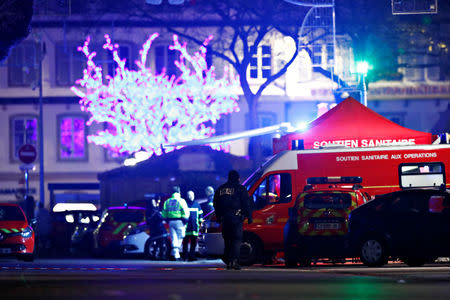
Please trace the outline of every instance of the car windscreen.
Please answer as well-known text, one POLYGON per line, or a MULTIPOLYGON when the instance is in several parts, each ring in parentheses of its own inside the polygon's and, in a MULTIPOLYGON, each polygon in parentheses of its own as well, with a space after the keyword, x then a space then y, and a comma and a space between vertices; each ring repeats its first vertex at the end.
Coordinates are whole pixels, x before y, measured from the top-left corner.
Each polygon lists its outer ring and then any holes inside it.
POLYGON ((0 209, 0 221, 24 221, 25 219, 24 215, 18 206, 1 206, 0 209))
POLYGON ((304 207, 311 209, 320 209, 324 208, 339 209, 343 209, 347 208, 351 206, 351 195, 346 193, 313 193, 311 194, 307 194, 304 198, 304 207))
POLYGON ((144 210, 136 210, 129 209, 125 210, 113 210, 109 212, 109 216, 110 216, 117 222, 133 222, 138 223, 143 221, 144 219, 144 210))

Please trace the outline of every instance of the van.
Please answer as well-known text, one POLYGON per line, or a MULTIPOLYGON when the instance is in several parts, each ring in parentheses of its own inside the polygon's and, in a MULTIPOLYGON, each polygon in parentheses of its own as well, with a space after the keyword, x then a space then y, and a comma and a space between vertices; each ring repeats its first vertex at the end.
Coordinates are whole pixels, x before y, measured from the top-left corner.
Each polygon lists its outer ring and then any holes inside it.
POLYGON ((312 150, 286 150, 278 153, 259 168, 243 182, 254 202, 253 224, 244 223, 244 232, 240 263, 244 265, 250 265, 257 262, 261 262, 275 256, 276 252, 284 252, 284 236, 285 226, 289 218, 289 208, 293 207, 296 200, 303 191, 309 177, 354 176, 363 178, 364 185, 361 191, 372 196, 397 191, 404 188, 419 187, 449 187, 450 145, 446 144, 430 145, 390 146, 367 148, 337 148, 312 150))
POLYGON ((368 202, 369 196, 361 190, 362 177, 314 177, 307 179, 307 184, 302 193, 298 196, 294 206, 289 212, 289 220, 286 224, 285 229, 285 265, 291 267, 295 266, 299 263, 303 266, 307 266, 311 263, 311 259, 320 258, 333 258, 338 259, 345 258, 347 252, 348 246, 347 240, 349 216, 352 210, 361 205, 368 202))
POLYGON ((109 207, 104 211, 97 227, 93 232, 93 244, 94 248, 93 250, 95 254, 99 254, 105 252, 116 254, 121 254, 121 249, 120 242, 122 241, 126 233, 135 227, 140 223, 145 222, 145 208, 141 207, 128 206, 109 207))

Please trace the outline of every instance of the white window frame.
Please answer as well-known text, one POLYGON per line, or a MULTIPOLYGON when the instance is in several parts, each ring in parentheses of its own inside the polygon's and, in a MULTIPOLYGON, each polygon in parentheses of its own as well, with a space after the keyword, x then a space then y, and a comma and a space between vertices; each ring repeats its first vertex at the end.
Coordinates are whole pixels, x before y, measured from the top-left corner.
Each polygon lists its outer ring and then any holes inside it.
POLYGON ((71 86, 75 84, 75 80, 82 78, 82 71, 78 74, 75 73, 75 66, 81 63, 83 70, 86 65, 86 59, 83 53, 82 53, 77 50, 78 46, 82 45, 82 42, 76 42, 72 41, 65 44, 62 42, 57 42, 55 45, 55 84, 60 87, 71 86), (69 77, 67 82, 63 82, 58 76, 61 67, 63 73, 67 73, 69 77), (63 53, 67 56, 63 59, 60 50, 68 53, 63 53))
POLYGON ((272 64, 273 66, 272 58, 273 60, 272 53, 272 46, 264 44, 258 46, 256 53, 253 54, 248 67, 247 72, 247 76, 248 80, 253 81, 264 80, 271 76, 272 76, 272 64), (269 58, 270 64, 271 65, 263 64, 265 58, 269 58), (263 49, 267 47, 269 48, 269 53, 263 54, 263 49), (255 69, 257 73, 257 77, 252 77, 252 73, 255 69), (265 76, 263 71, 270 71, 270 76, 265 76), (253 62, 256 57, 256 64, 253 62))
POLYGON ((30 86, 34 83, 37 83, 38 68, 39 52, 38 54, 39 48, 34 43, 30 42, 24 42, 19 45, 13 48, 8 59, 8 87, 23 87, 30 86), (13 73, 17 72, 21 74, 21 78, 20 82, 15 81, 13 77, 13 73), (28 55, 31 51, 34 55, 28 55), (15 59, 17 61, 12 61, 15 59))
MULTIPOLYGON (((83 70, 86 66, 86 62, 87 60, 83 53, 80 52, 76 49, 84 43, 80 42, 69 41, 64 47, 64 42, 59 42, 55 44, 55 82, 56 86, 71 86, 75 84, 75 80, 80 79, 83 75, 81 70, 80 74, 75 74, 75 65, 81 64, 83 70), (67 73, 69 74, 69 83, 59 81, 58 76, 60 67, 68 69, 67 73), (57 50, 63 48, 67 47, 68 63, 60 63, 61 58, 57 50), (69 65, 67 66, 61 66, 63 65, 69 65)), ((109 55, 109 50, 102 49, 103 43, 98 44, 90 43, 89 48, 91 52, 95 50, 97 54, 94 59, 95 64, 102 68, 103 80, 108 74, 114 75, 114 71, 117 66, 114 62, 111 55, 109 55), (113 68, 113 70, 109 69, 113 68)), ((116 42, 119 46, 119 57, 122 59, 126 58, 126 67, 129 68, 133 65, 133 44, 129 42, 120 42, 116 42), (120 48, 128 48, 128 56, 124 57, 120 55, 120 48)))
POLYGON ((20 147, 24 144, 31 144, 37 148, 38 146, 38 126, 39 128, 38 120, 38 116, 34 115, 14 115, 10 117, 10 160, 13 162, 19 162, 18 154, 17 152, 20 147), (35 131, 36 138, 35 142, 27 140, 26 132, 26 128, 23 128, 23 132, 22 134, 23 140, 20 144, 16 144, 16 132, 14 124, 16 120, 22 119, 24 122, 28 120, 36 120, 36 133, 35 131))
POLYGON ((165 69, 166 73, 169 77, 173 75, 177 76, 181 74, 180 73, 179 69, 175 66, 176 65, 170 66, 174 68, 173 70, 169 69, 169 64, 173 61, 169 61, 169 51, 174 51, 175 55, 173 62, 176 61, 177 60, 179 56, 179 52, 175 50, 170 50, 168 44, 164 44, 160 43, 153 46, 154 48, 153 56, 154 55, 153 59, 154 69, 153 67, 154 72, 158 74, 162 72, 163 69, 165 69), (162 67, 163 68, 159 68, 158 64, 159 64, 158 58, 161 57, 157 55, 157 51, 161 50, 162 49, 163 50, 162 67))
MULTIPOLYGON (((85 115, 79 114, 61 114, 57 116, 57 135, 58 139, 57 148, 57 153, 58 161, 65 161, 63 162, 72 161, 88 161, 88 152, 87 135, 88 131, 86 123, 87 119, 85 115), (82 157, 78 157, 70 155, 69 157, 61 157, 61 148, 62 144, 61 135, 61 126, 62 120, 68 118, 72 118, 72 126, 74 119, 84 119, 84 129, 83 146, 84 152, 82 157)), ((71 141, 71 147, 74 148, 74 138, 72 134, 71 141)), ((73 126, 72 130, 73 132, 73 126)))

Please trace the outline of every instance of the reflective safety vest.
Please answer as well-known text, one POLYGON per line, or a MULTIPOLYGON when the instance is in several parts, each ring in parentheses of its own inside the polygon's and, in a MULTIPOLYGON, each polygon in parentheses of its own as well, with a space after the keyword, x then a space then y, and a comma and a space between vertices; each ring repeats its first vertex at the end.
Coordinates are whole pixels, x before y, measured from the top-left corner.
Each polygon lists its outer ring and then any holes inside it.
POLYGON ((161 213, 163 218, 168 219, 188 219, 189 217, 189 209, 187 205, 186 201, 177 195, 173 194, 172 197, 165 201, 161 213))
POLYGON ((197 236, 199 235, 200 226, 200 222, 202 222, 203 221, 202 216, 203 212, 201 209, 199 204, 196 201, 188 205, 189 207, 190 214, 188 222, 186 228, 186 235, 190 235, 197 236))

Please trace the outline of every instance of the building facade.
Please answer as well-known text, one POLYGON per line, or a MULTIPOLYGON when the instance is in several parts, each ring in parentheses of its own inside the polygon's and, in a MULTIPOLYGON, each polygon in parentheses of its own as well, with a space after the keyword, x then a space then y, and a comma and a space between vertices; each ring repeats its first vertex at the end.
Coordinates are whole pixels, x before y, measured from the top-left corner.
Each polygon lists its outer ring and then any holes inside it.
MULTIPOLYGON (((114 75, 116 66, 109 53, 101 49, 107 32, 119 46, 119 55, 127 60, 127 66, 133 69, 133 62, 137 60, 143 42, 154 32, 161 33, 149 52, 148 66, 157 72, 165 68, 169 74, 177 74, 174 52, 168 48, 173 36, 164 28, 136 26, 116 26, 113 21, 110 26, 61 26, 61 17, 58 22, 38 23, 46 18, 39 15, 35 20, 33 31, 27 39, 13 49, 8 59, 0 65, 0 136, 4 138, 0 148, 0 201, 21 201, 25 187, 24 176, 18 156, 18 150, 22 144, 32 144, 38 148, 43 146, 45 179, 45 203, 49 206, 50 200, 49 184, 64 183, 98 183, 98 174, 121 166, 124 156, 87 142, 87 136, 103 128, 100 124, 87 125, 88 115, 80 109, 79 98, 69 89, 81 76, 87 60, 78 50, 89 34, 91 38, 91 48, 97 50, 96 60, 102 67, 105 75, 114 75), (38 123, 40 98, 43 104, 43 124, 38 123), (43 140, 38 139, 38 129, 42 124, 43 140), (38 76, 42 67, 42 81, 38 76)), ((285 74, 265 89, 258 105, 258 123, 263 127, 285 122, 295 125, 311 121, 335 104, 335 91, 338 87, 336 81, 316 71, 314 67, 327 64, 328 47, 316 47, 308 51, 301 49, 296 59, 285 74)), ((435 127, 438 121, 447 124, 450 100, 450 82, 440 81, 434 70, 423 69, 424 74, 409 74, 407 70, 402 70, 406 75, 399 81, 373 82, 368 85, 368 107, 399 124, 409 128, 429 132, 448 129, 435 127)), ((269 35, 253 55, 247 74, 251 87, 255 89, 285 60, 292 48, 292 41, 276 35, 269 35)), ((337 36, 334 52, 334 72, 351 85, 358 86, 359 79, 354 70, 354 60, 349 36, 337 36)), ((245 130, 248 126, 248 110, 245 99, 240 97, 240 112, 224 117, 216 126, 216 134, 224 134, 245 130)), ((83 200, 94 201, 98 198, 98 191, 69 189, 56 192, 56 202, 83 200)), ((30 193, 39 199, 39 157, 30 173, 30 193)), ((248 140, 231 142, 230 153, 240 156, 248 156, 248 140)), ((263 153, 267 156, 271 154, 272 136, 265 136, 262 141, 263 153)), ((209 62, 215 66, 219 77, 225 63, 218 58, 208 57, 209 62)), ((201 29, 217 33, 215 39, 221 39, 218 29, 201 29)))

